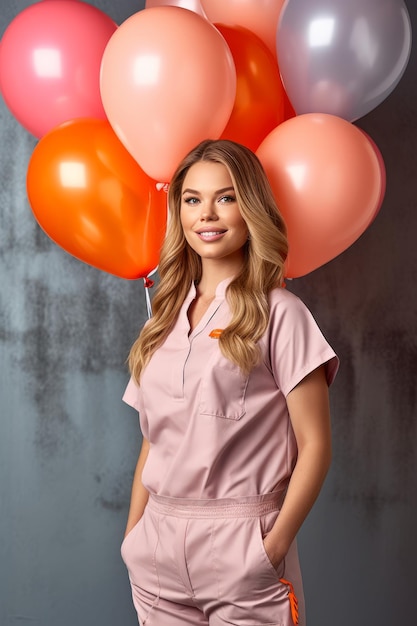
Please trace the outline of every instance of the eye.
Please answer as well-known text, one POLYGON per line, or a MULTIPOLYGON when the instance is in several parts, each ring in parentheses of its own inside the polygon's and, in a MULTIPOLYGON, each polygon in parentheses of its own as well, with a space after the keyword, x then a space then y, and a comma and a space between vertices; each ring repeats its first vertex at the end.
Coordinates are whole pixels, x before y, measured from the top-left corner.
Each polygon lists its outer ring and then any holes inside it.
POLYGON ((222 196, 219 198, 219 202, 224 203, 231 203, 236 202, 236 198, 234 196, 228 195, 224 195, 226 196, 222 196))
POLYGON ((199 201, 199 199, 195 197, 190 197, 183 198, 183 202, 186 204, 193 205, 197 204, 199 201))

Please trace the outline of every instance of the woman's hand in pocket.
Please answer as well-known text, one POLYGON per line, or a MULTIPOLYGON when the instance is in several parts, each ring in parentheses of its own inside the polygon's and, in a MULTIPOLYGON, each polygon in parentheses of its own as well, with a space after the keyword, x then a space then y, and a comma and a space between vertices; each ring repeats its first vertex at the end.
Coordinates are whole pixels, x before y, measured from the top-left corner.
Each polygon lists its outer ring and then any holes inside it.
POLYGON ((285 557, 285 553, 274 540, 270 532, 263 538, 264 548, 266 553, 274 568, 278 570, 280 565, 285 557))

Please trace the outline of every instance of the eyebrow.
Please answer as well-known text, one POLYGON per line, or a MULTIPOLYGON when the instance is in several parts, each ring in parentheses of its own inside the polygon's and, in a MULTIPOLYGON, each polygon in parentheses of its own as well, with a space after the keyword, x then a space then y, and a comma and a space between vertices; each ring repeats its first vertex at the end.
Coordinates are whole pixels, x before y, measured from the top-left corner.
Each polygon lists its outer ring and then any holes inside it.
MULTIPOLYGON (((215 191, 213 195, 217 195, 223 193, 227 191, 234 191, 234 187, 233 186, 229 186, 215 191)), ((189 188, 185 188, 182 193, 184 194, 186 193, 190 193, 198 195, 201 193, 197 190, 191 189, 189 188)))

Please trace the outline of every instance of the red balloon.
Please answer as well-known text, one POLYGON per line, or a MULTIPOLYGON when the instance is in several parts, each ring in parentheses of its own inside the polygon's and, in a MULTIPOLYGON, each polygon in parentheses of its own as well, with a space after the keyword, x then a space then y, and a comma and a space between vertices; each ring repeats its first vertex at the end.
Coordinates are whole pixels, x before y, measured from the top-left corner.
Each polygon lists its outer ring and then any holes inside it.
POLYGON ((289 254, 286 275, 293 278, 307 274, 337 256, 351 245, 366 229, 374 219, 382 203, 385 186, 385 170, 381 155, 363 132, 352 124, 336 116, 320 113, 300 115, 286 121, 269 134, 260 146, 257 152, 269 179, 278 205, 287 224, 289 243, 289 254))
POLYGON ((160 248, 164 238, 166 227, 167 204, 165 191, 157 191, 157 183, 147 176, 119 141, 109 123, 104 120, 81 119, 68 122, 52 130, 39 141, 30 159, 27 175, 27 191, 30 204, 37 221, 50 238, 73 256, 97 268, 123 278, 133 279, 146 276, 158 265, 160 248))
POLYGON ((285 0, 201 0, 202 7, 207 17, 211 22, 243 27, 248 29, 255 34, 267 45, 274 57, 276 56, 276 33, 280 14, 285 0))
POLYGON ((284 114, 285 120, 289 119, 296 116, 296 113, 292 105, 284 88, 285 93, 284 100, 284 114))
POLYGON ((222 134, 222 138, 230 139, 245 145, 255 151, 263 139, 279 124, 285 120, 285 101, 286 97, 275 58, 260 38, 246 28, 226 26, 222 24, 214 24, 224 37, 231 51, 236 68, 237 80, 236 96, 233 111, 226 127, 222 134))

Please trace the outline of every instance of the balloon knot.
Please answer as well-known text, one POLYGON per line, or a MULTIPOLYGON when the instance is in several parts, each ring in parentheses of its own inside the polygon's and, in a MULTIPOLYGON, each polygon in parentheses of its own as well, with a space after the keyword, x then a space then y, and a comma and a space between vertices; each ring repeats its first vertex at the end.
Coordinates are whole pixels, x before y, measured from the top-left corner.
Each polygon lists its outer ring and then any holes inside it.
POLYGON ((157 191, 158 191, 164 190, 166 194, 168 191, 168 183, 166 183, 158 182, 157 184, 156 182, 156 187, 157 191))
POLYGON ((144 287, 147 288, 152 288, 154 285, 154 281, 147 277, 146 277, 142 280, 144 280, 144 287))

